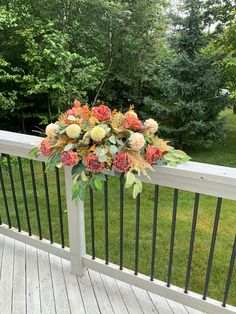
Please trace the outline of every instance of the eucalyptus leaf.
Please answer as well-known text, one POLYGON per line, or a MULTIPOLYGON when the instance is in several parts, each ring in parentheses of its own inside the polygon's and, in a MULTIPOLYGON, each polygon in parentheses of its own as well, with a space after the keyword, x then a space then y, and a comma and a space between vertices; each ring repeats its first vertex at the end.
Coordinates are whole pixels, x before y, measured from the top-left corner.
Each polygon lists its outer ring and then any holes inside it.
POLYGON ((72 149, 74 145, 70 143, 71 144, 67 144, 64 148, 64 151, 67 151, 72 149))
POLYGON ((118 151, 117 147, 115 145, 111 145, 110 147, 110 151, 111 155, 115 155, 118 151))
POLYGON ((99 161, 102 162, 106 162, 107 160, 107 155, 105 154, 101 155, 99 155, 98 158, 99 161))
POLYGON ((116 144, 116 139, 114 135, 113 135, 109 137, 109 141, 113 144, 116 144))

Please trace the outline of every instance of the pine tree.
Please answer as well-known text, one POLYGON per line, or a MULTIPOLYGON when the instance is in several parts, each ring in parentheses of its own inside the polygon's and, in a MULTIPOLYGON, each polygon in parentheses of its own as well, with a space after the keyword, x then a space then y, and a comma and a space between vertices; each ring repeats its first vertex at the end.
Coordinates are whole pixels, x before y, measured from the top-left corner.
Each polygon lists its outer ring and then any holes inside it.
POLYGON ((222 122, 219 118, 219 113, 225 106, 226 96, 222 94, 221 90, 222 82, 222 76, 218 68, 215 64, 215 59, 207 55, 207 53, 204 49, 207 44, 207 39, 204 30, 203 17, 201 13, 201 1, 197 0, 185 0, 183 6, 183 10, 180 15, 173 18, 173 24, 174 28, 171 32, 170 45, 174 52, 171 58, 164 60, 160 73, 156 97, 154 93, 152 98, 146 98, 145 102, 147 106, 152 107, 152 111, 161 125, 160 130, 163 136, 167 137, 179 147, 201 144, 208 145, 217 139, 222 138, 222 122), (158 93, 162 96, 157 98, 158 93))

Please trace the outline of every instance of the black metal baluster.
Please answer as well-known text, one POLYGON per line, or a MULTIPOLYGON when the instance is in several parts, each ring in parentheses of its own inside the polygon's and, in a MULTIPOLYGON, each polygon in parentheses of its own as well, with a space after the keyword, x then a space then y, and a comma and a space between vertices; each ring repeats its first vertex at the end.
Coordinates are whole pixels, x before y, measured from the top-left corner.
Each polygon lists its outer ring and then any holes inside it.
POLYGON ((222 202, 222 198, 218 198, 216 209, 215 219, 214 224, 212 236, 211 244, 208 262, 207 270, 205 280, 204 291, 203 295, 203 299, 206 300, 206 298, 208 290, 209 283, 211 271, 213 258, 214 254, 215 245, 218 227, 222 202))
POLYGON ((93 194, 93 190, 90 186, 90 213, 91 229, 91 236, 92 252, 92 259, 95 259, 95 240, 94 223, 94 203, 93 194))
POLYGON ((108 258, 109 260, 109 248, 108 231, 108 179, 106 175, 106 181, 104 181, 104 201, 105 219, 105 263, 107 264, 109 263, 108 258))
POLYGON ((232 253, 229 268, 226 284, 224 295, 224 297, 222 305, 224 307, 226 307, 226 304, 229 292, 231 281, 233 273, 234 266, 236 257, 236 237, 235 235, 234 243, 232 251, 232 253))
POLYGON ((35 206, 36 212, 36 217, 38 229, 38 233, 40 240, 42 240, 42 236, 41 225, 39 209, 38 202, 37 191, 36 187, 35 178, 33 162, 34 161, 30 160, 30 167, 32 183, 34 199, 35 206))
POLYGON ((30 236, 32 235, 31 228, 29 212, 27 199, 25 185, 24 180, 24 176, 22 166, 22 162, 20 157, 18 157, 18 161, 19 169, 21 184, 23 198, 25 210, 26 219, 27 223, 29 237, 30 236))
POLYGON ((170 287, 171 276, 172 272, 173 254, 174 250, 175 230, 176 226, 177 205, 178 201, 178 189, 175 189, 174 192, 173 210, 172 219, 171 237, 170 246, 170 251, 168 269, 168 274, 167 283, 167 287, 170 287))
POLYGON ((59 170, 56 166, 55 170, 56 176, 56 180, 57 194, 58 202, 59 220, 60 231, 61 243, 63 249, 65 247, 64 238, 63 217, 62 209, 61 198, 60 183, 59 170))
POLYGON ((192 220, 192 225, 190 242, 188 259, 187 270, 186 275, 185 288, 184 292, 187 293, 190 279, 190 275, 191 269, 193 252, 195 236, 196 227, 198 211, 200 194, 198 193, 195 194, 194 208, 192 220))
POLYGON ((134 274, 137 275, 138 273, 138 265, 139 247, 139 234, 140 216, 140 192, 137 196, 136 201, 136 232, 135 249, 135 270, 134 274))
POLYGON ((11 220, 9 210, 7 198, 6 194, 4 181, 3 176, 1 164, 0 165, 0 180, 1 186, 3 197, 6 213, 8 225, 10 229, 12 227, 11 222, 11 220))
POLYGON ((120 270, 124 269, 123 268, 123 215, 124 197, 124 187, 123 178, 121 175, 120 182, 120 270))
POLYGON ((157 220, 158 202, 159 190, 159 186, 155 185, 154 196, 154 206, 153 223, 153 229, 152 246, 152 250, 151 267, 151 273, 150 280, 153 281, 154 277, 155 260, 156 250, 156 234, 157 220))
POLYGON ((51 220, 51 214, 49 198, 48 188, 48 184, 46 171, 46 167, 45 162, 42 162, 42 167, 44 183, 45 196, 46 202, 47 214, 48 222, 49 234, 51 245, 54 242, 53 237, 52 225, 51 220))
POLYGON ((19 214, 18 209, 16 196, 14 182, 12 171, 10 159, 10 157, 11 156, 7 155, 8 174, 9 174, 10 181, 12 193, 13 200, 15 212, 17 223, 18 231, 21 232, 21 226, 19 214))

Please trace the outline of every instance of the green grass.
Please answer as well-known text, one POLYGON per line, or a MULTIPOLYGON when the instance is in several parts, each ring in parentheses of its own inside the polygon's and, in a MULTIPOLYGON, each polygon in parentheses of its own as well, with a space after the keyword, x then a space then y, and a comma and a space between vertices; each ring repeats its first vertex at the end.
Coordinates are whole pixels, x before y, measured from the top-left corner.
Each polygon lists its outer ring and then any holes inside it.
MULTIPOLYGON (((220 219, 209 290, 209 296, 216 299, 222 300, 236 227, 236 202, 224 200, 220 219)), ((217 198, 201 195, 197 225, 190 285, 189 289, 202 294, 206 272, 217 198)), ((177 216, 176 233, 173 264, 173 270, 171 283, 184 288, 194 200, 194 193, 180 191, 177 216)), ((161 280, 167 281, 167 274, 173 198, 173 189, 161 187, 157 225, 157 251, 155 269, 155 277, 161 280)), ((204 162, 229 166, 236 166, 236 116, 229 111, 223 113, 226 119, 227 138, 221 143, 215 145, 210 149, 199 152, 191 152, 194 161, 204 162)), ((153 211, 153 197, 154 191, 153 186, 145 184, 141 199, 140 240, 139 263, 139 272, 150 276, 150 269, 153 211)), ((119 264, 119 195, 118 180, 114 178, 109 178, 109 257, 111 262, 119 264)), ((127 190, 125 194, 124 223, 124 266, 134 270, 135 226, 135 202, 132 198, 131 191, 127 190)), ((95 241, 96 256, 104 259, 105 252, 104 243, 104 213, 102 192, 95 192, 95 241)), ((43 236, 48 239, 47 215, 41 167, 40 162, 35 162, 35 170, 37 181, 37 187, 43 236)), ((54 238, 55 242, 60 242, 59 225, 55 179, 55 174, 51 171, 48 176, 54 238)), ((24 171, 27 194, 33 233, 38 235, 33 193, 28 162, 24 162, 24 171)), ((27 231, 18 170, 15 162, 13 159, 13 173, 21 219, 23 229, 27 231)), ((87 251, 91 254, 90 220, 88 198, 85 202, 86 231, 87 251)), ((7 170, 3 168, 4 176, 13 225, 16 226, 15 216, 7 170)), ((68 234, 63 173, 61 173, 62 202, 64 213, 64 225, 67 245, 68 243, 68 234)), ((236 271, 234 274, 229 299, 230 304, 236 305, 236 271)), ((0 195, 0 211, 3 220, 6 224, 2 195, 0 195)))

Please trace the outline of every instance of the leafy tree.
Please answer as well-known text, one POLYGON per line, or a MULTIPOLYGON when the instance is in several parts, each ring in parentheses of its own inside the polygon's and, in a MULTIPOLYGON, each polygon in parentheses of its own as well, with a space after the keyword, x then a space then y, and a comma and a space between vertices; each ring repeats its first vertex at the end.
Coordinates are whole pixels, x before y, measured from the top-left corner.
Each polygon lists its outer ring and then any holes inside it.
POLYGON ((159 82, 156 91, 151 97, 147 97, 145 101, 147 106, 152 107, 152 112, 160 122, 162 134, 171 140, 177 145, 181 147, 186 146, 193 146, 197 144, 209 145, 216 140, 222 138, 222 122, 219 118, 219 113, 225 106, 227 97, 220 92, 223 84, 223 78, 218 66, 215 63, 218 56, 210 57, 204 49, 207 44, 207 40, 204 30, 203 17, 201 13, 201 1, 195 0, 185 0, 182 14, 174 19, 174 28, 171 34, 171 47, 173 50, 173 56, 163 61, 163 65, 160 71, 159 82), (157 97, 160 92, 161 97, 157 97))
POLYGON ((47 0, 16 0, 12 1, 0 0, 0 39, 2 44, 0 50, 0 93, 2 104, 0 108, 0 115, 11 118, 17 117, 21 122, 23 131, 33 127, 26 122, 32 123, 32 117, 35 124, 46 123, 60 111, 65 109, 65 104, 69 104, 72 98, 77 97, 86 101, 95 102, 100 99, 119 106, 133 102, 138 106, 142 104, 144 98, 148 93, 149 84, 152 80, 157 63, 156 57, 164 46, 166 25, 164 10, 166 6, 166 0, 144 0, 140 1, 118 0, 47 0))

